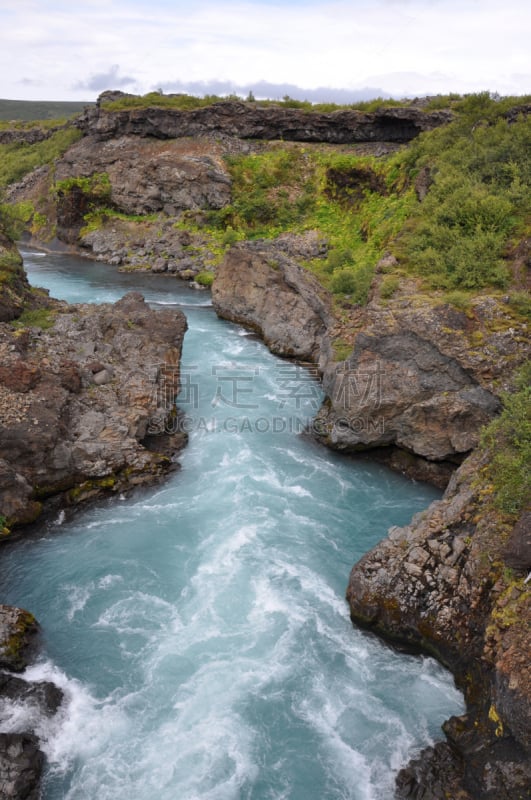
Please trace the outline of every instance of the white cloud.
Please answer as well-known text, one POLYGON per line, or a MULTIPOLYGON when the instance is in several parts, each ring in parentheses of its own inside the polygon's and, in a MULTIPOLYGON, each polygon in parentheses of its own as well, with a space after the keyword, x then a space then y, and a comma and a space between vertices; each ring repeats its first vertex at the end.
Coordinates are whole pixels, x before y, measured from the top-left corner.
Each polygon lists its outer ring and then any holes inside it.
POLYGON ((59 1, 4 0, 0 12, 0 69, 3 79, 0 96, 33 99, 93 99, 100 89, 124 87, 142 92, 176 81, 183 82, 222 80, 245 86, 262 81, 278 84, 287 83, 309 89, 325 86, 354 89, 372 85, 397 95, 487 89, 507 94, 531 91, 527 72, 531 21, 525 0, 509 0, 501 7, 498 0, 357 0, 271 3, 266 0, 227 0, 222 4, 209 0, 150 0, 79 0, 75 3, 59 1), (119 63, 120 72, 112 70, 119 63))

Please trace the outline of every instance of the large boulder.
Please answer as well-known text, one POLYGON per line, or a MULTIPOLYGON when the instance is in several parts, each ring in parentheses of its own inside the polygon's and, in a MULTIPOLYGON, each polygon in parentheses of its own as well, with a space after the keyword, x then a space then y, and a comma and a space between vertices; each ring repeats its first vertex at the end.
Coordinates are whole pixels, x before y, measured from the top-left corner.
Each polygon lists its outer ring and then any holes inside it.
POLYGON ((222 317, 245 325, 259 332, 272 352, 285 356, 308 360, 317 360, 327 325, 332 319, 328 294, 313 277, 286 254, 282 241, 278 247, 265 242, 238 244, 231 248, 217 271, 212 291, 212 298, 215 311, 222 317))

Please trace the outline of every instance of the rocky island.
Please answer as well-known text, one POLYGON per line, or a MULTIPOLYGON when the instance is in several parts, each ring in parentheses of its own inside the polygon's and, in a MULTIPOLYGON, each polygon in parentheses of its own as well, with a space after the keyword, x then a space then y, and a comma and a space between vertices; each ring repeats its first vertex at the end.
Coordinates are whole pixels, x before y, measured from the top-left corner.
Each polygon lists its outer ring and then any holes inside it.
MULTIPOLYGON (((107 92, 68 129, 73 140, 54 159, 10 181, 5 193, 20 235, 38 246, 69 248, 129 270, 152 271, 210 286, 217 314, 255 329, 274 353, 318 367, 327 397, 315 420, 314 433, 325 445, 350 454, 366 453, 411 476, 446 488, 443 499, 388 536, 353 568, 347 594, 353 621, 398 645, 433 654, 453 672, 467 702, 467 714, 444 724, 446 738, 398 773, 397 796, 404 798, 511 800, 530 797, 531 678, 526 657, 530 647, 529 614, 530 522, 524 460, 529 453, 528 333, 529 239, 524 150, 529 138, 528 105, 473 98, 449 110, 406 106, 369 113, 348 110, 330 113, 230 102, 189 108, 107 92)), ((168 383, 150 364, 178 366, 185 323, 175 312, 154 313, 134 294, 111 306, 69 308, 30 291, 7 239, 1 243, 13 277, 2 302, 2 398, 4 411, 0 511, 9 525, 32 522, 52 496, 71 503, 159 476, 172 461, 145 437, 150 416, 168 412, 168 395, 161 404, 157 386, 168 383)))

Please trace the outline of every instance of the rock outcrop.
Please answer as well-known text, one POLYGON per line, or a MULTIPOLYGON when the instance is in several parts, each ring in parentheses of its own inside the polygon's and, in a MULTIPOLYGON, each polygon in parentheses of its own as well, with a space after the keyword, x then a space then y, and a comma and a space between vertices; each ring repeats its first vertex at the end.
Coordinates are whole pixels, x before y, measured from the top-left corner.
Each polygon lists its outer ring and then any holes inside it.
MULTIPOLYGON (((16 329, 8 325, 0 326, 0 513, 9 526, 30 522, 39 515, 44 501, 58 494, 68 504, 153 480, 172 466, 164 435, 148 437, 150 433, 164 433, 166 417, 176 412, 172 401, 178 392, 180 354, 186 322, 180 311, 152 311, 138 294, 130 293, 113 305, 94 306, 53 303, 40 311, 39 328, 30 321, 16 329)), ((182 437, 170 437, 170 453, 183 445, 182 437)))
POLYGON ((21 313, 30 296, 30 288, 24 271, 21 257, 12 241, 0 230, 0 323, 13 320, 21 313))
MULTIPOLYGON (((53 684, 45 681, 32 682, 11 674, 11 671, 22 672, 35 655, 38 625, 33 615, 22 609, 0 604, 0 668, 7 671, 0 671, 0 696, 2 704, 15 702, 19 707, 31 708, 31 715, 36 719, 39 715, 52 716, 57 712, 63 700, 63 692, 53 684)), ((39 741, 33 730, 20 730, 17 724, 14 730, 0 733, 0 796, 6 800, 38 800, 40 793, 40 784, 45 758, 39 746, 39 741)))
POLYGON ((450 111, 425 112, 411 107, 385 107, 371 113, 349 110, 327 113, 311 112, 273 105, 265 107, 256 104, 236 101, 224 101, 193 110, 180 110, 176 108, 155 106, 115 111, 106 109, 106 103, 126 96, 115 92, 111 96, 101 95, 96 106, 87 109, 76 123, 83 132, 93 134, 104 140, 126 135, 170 139, 219 133, 244 139, 260 139, 343 144, 372 141, 406 142, 423 132, 448 122, 454 117, 450 111))
MULTIPOLYGON (((327 293, 313 277, 284 252, 282 242, 272 245, 264 242, 248 243, 234 246, 218 270, 212 292, 213 305, 217 313, 224 318, 243 324, 259 332, 271 351, 280 355, 310 361, 318 360, 323 337, 332 319, 330 299, 327 293)), ((317 253, 320 247, 317 237, 311 237, 310 247, 317 253)), ((297 244, 290 241, 291 249, 297 244)))
POLYGON ((183 210, 206 208, 220 209, 230 201, 230 191, 231 183, 226 166, 222 159, 223 149, 211 141, 183 139, 161 141, 130 136, 121 136, 102 142, 94 135, 88 135, 72 146, 56 165, 55 178, 56 182, 73 177, 91 176, 95 173, 104 173, 108 175, 111 188, 109 202, 112 207, 127 214, 141 215, 162 211, 169 215, 174 215, 183 210))
MULTIPOLYGON (((214 307, 220 316, 246 325, 259 332, 273 352, 318 364, 327 398, 313 426, 320 439, 333 448, 349 452, 377 449, 391 458, 391 463, 406 472, 445 486, 453 469, 477 445, 479 431, 499 410, 498 390, 508 367, 511 371, 526 356, 502 302, 480 297, 469 316, 447 304, 420 296, 413 307, 399 298, 383 306, 375 297, 365 309, 350 307, 348 324, 342 323, 340 310, 333 310, 332 299, 310 272, 297 264, 297 236, 274 242, 241 243, 231 248, 217 271, 212 294, 214 307), (338 354, 338 342, 349 355, 338 354)), ((306 234, 314 244, 311 258, 319 254, 319 237, 306 234)))
MULTIPOLYGON (((469 706, 465 716, 449 720, 444 726, 449 743, 435 746, 398 775, 399 797, 444 799, 452 786, 452 797, 479 800, 512 800, 531 796, 531 671, 527 656, 531 647, 531 633, 524 621, 531 615, 531 594, 524 581, 528 570, 509 571, 505 559, 506 542, 511 539, 511 527, 489 502, 479 478, 489 455, 478 450, 466 460, 453 477, 442 500, 434 503, 404 528, 392 528, 385 539, 357 563, 351 573, 347 594, 353 620, 390 640, 431 652, 452 670, 469 706), (425 794, 427 781, 431 781, 431 794, 425 794)), ((522 528, 530 515, 523 516, 517 527, 522 528)))

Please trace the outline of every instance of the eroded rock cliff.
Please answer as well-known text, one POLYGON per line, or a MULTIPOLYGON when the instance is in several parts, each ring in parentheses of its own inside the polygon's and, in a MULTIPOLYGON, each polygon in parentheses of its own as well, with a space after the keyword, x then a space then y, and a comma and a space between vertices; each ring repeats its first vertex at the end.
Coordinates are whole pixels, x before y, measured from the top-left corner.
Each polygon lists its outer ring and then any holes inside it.
MULTIPOLYGON (((487 452, 477 451, 466 460, 453 477, 442 500, 434 503, 404 528, 392 528, 385 539, 357 563, 351 573, 347 594, 353 620, 389 639, 431 652, 452 669, 468 703, 467 715, 449 720, 444 727, 450 746, 439 745, 425 753, 423 759, 402 771, 398 778, 399 797, 423 797, 427 779, 434 781, 430 798, 445 798, 451 786, 454 797, 505 800, 528 797, 531 784, 531 671, 527 656, 531 646, 531 633, 526 622, 531 614, 531 594, 524 582, 531 564, 531 559, 521 558, 515 571, 507 569, 507 547, 513 525, 490 504, 480 477, 489 457, 487 452)), ((518 525, 522 542, 530 537, 529 514, 524 514, 518 525)))
MULTIPOLYGON (((44 500, 59 494, 68 503, 150 481, 171 467, 171 459, 157 448, 164 450, 163 439, 154 437, 152 451, 145 446, 149 432, 163 430, 165 417, 173 412, 172 403, 178 389, 180 352, 186 324, 183 314, 177 311, 152 311, 139 294, 131 293, 113 305, 69 305, 50 302, 35 315, 30 313, 20 318, 16 328, 6 324, 0 326, 0 491, 0 512, 9 526, 28 522, 38 517, 44 500)), ((182 440, 175 436, 171 441, 173 449, 182 446, 182 440)))
POLYGON ((215 309, 221 316, 245 324, 259 332, 273 352, 318 364, 327 397, 314 426, 321 440, 331 447, 348 452, 380 449, 398 468, 444 486, 456 465, 477 445, 480 429, 500 410, 498 395, 504 380, 526 356, 503 301, 480 297, 468 316, 436 298, 417 295, 413 305, 400 296, 382 305, 376 294, 366 308, 342 309, 311 273, 297 264, 297 241, 314 241, 313 255, 319 251, 319 237, 308 235, 273 242, 242 243, 231 248, 218 268, 212 294, 215 309))
POLYGON ((346 143, 370 141, 408 142, 422 132, 449 122, 453 116, 449 111, 426 112, 412 107, 387 107, 371 113, 350 110, 321 113, 276 106, 263 107, 252 103, 225 101, 193 110, 180 110, 176 108, 151 106, 147 108, 133 108, 125 110, 113 110, 107 107, 107 101, 127 97, 119 93, 101 94, 96 107, 88 108, 77 123, 81 130, 92 133, 102 139, 111 139, 125 135, 170 139, 189 136, 195 137, 209 133, 233 136, 242 139, 261 139, 312 142, 346 143))

